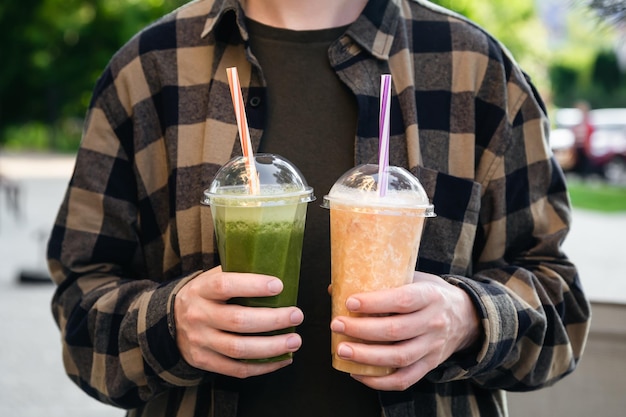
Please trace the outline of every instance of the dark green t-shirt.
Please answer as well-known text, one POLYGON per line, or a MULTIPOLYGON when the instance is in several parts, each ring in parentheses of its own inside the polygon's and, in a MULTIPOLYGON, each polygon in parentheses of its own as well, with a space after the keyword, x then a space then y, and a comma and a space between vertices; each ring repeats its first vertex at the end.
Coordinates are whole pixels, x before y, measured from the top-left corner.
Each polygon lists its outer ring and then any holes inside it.
POLYGON ((295 31, 273 28, 248 20, 252 51, 259 61, 268 86, 266 102, 259 104, 266 106, 266 128, 259 151, 280 154, 298 166, 318 199, 308 206, 302 261, 300 287, 298 304, 305 314, 305 321, 297 330, 303 337, 303 346, 294 356, 294 364, 272 374, 247 379, 239 382, 239 417, 311 417, 379 417, 381 413, 376 392, 355 381, 348 375, 331 368, 330 341, 330 298, 327 291, 330 280, 329 212, 319 206, 323 197, 338 178, 354 165, 354 145, 357 122, 357 105, 354 97, 340 80, 330 65, 327 52, 330 44, 341 36, 345 28, 308 31, 295 31))

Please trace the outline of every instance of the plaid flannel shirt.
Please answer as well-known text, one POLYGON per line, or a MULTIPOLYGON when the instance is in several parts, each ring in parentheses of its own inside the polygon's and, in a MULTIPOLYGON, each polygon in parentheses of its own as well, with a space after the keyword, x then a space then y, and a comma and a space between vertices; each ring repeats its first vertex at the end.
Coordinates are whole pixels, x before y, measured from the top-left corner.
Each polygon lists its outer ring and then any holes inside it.
MULTIPOLYGON (((376 162, 378 143, 378 103, 380 74, 393 74, 390 164, 407 167, 420 178, 439 215, 427 222, 420 251, 419 269, 439 275, 468 291, 482 320, 485 340, 474 354, 454 355, 405 392, 380 393, 385 416, 506 416, 505 390, 530 390, 547 386, 573 371, 585 345, 590 313, 575 267, 559 249, 571 222, 564 178, 551 155, 547 140, 548 125, 545 111, 530 82, 500 44, 473 23, 422 0, 371 0, 360 16, 328 51, 332 67, 357 98, 359 117, 355 146, 355 164, 376 162)), ((197 274, 216 265, 210 210, 200 207, 200 197, 219 167, 240 150, 225 68, 237 65, 244 91, 253 145, 258 146, 263 130, 265 92, 262 72, 249 50, 243 12, 236 0, 204 0, 189 3, 139 33, 113 57, 95 88, 74 173, 49 242, 49 267, 58 286, 51 306, 63 338, 63 358, 68 375, 90 396, 128 410, 130 416, 235 416, 237 395, 215 386, 215 375, 192 368, 183 360, 175 344, 172 303, 178 289, 197 274)))

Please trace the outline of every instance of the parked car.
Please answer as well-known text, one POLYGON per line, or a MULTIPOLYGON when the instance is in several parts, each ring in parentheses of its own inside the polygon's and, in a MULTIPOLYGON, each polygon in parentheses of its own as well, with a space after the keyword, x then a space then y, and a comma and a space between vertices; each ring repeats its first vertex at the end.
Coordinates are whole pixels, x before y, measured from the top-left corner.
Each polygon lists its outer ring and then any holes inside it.
POLYGON ((583 168, 578 162, 576 138, 573 129, 583 121, 583 114, 579 109, 571 108, 557 110, 554 115, 555 127, 551 132, 551 147, 557 160, 565 172, 583 173, 582 168, 601 175, 610 183, 626 185, 626 108, 595 109, 589 112, 590 121, 593 128, 590 138, 589 146, 586 153, 589 166, 583 168))

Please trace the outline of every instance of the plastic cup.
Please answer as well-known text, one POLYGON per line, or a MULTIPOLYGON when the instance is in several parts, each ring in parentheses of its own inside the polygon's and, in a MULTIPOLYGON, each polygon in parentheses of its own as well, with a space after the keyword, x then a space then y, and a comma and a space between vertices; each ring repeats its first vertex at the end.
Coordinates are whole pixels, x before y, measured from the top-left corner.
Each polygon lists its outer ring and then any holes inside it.
MULTIPOLYGON (((282 307, 296 305, 298 292, 302 246, 306 215, 307 203, 315 199, 312 188, 308 186, 300 171, 284 158, 273 154, 257 154, 253 158, 259 181, 259 190, 257 194, 251 194, 249 171, 246 167, 247 157, 236 157, 220 168, 210 186, 204 193, 203 204, 210 205, 220 261, 223 271, 257 273, 278 277, 283 283, 283 291, 278 295, 266 297, 234 298, 231 302, 242 305, 256 307, 282 307)), ((289 358, 291 354, 253 361, 277 361, 289 358)), ((280 331, 264 333, 266 335, 292 332, 295 328, 288 328, 280 331)))
MULTIPOLYGON (((347 172, 334 184, 321 206, 330 209, 332 308, 332 318, 339 316, 363 316, 347 311, 346 300, 352 294, 398 287, 412 282, 425 218, 435 216, 434 211, 419 180, 405 169, 392 166, 388 168, 388 189, 382 198, 378 190, 378 165, 361 165, 347 172)), ((340 371, 362 375, 385 375, 395 372, 394 368, 367 365, 342 359, 336 353, 338 344, 345 341, 364 343, 368 342, 332 332, 331 339, 332 367, 340 371)))

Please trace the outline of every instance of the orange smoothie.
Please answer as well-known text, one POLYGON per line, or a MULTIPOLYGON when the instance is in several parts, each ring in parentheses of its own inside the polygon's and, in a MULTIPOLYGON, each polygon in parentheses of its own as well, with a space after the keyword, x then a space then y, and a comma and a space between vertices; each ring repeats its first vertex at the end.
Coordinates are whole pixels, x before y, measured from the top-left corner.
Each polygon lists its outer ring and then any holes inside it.
MULTIPOLYGON (((413 278, 424 221, 424 209, 353 206, 333 202, 330 206, 332 295, 332 317, 341 316, 356 316, 345 308, 346 298, 356 293, 397 287, 411 283, 413 278)), ((332 366, 340 371, 363 375, 385 375, 395 372, 394 368, 371 366, 341 359, 336 354, 336 348, 339 343, 345 341, 366 342, 332 332, 332 366)))

